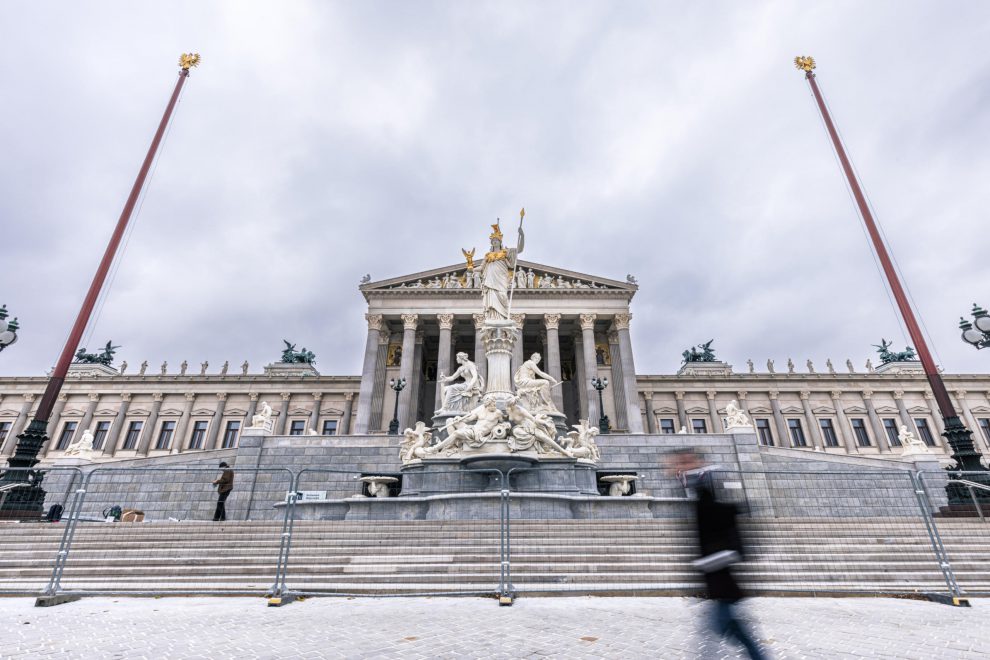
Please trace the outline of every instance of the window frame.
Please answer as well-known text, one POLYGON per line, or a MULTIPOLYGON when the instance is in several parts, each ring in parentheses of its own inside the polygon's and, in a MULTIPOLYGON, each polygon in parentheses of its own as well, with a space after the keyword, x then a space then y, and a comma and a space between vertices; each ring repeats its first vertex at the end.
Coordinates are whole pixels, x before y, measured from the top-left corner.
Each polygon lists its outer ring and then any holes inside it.
POLYGON ((288 435, 293 436, 300 436, 305 435, 306 425, 306 420, 299 419, 295 419, 290 421, 288 435))
POLYGON ((127 430, 122 448, 125 451, 136 451, 138 445, 143 431, 144 421, 142 420, 131 420, 128 424, 127 430))
POLYGON ((809 446, 807 442, 807 437, 803 430, 802 420, 799 418, 786 418, 787 425, 792 448, 806 448, 809 446))
POLYGON ((691 423, 692 433, 697 434, 706 434, 708 433, 706 420, 703 418, 692 418, 691 423), (698 430, 700 422, 700 431, 698 430))
POLYGON ((658 418, 658 429, 660 434, 676 434, 677 429, 676 424, 673 418, 658 418), (665 423, 670 425, 666 427, 665 423))
POLYGON ((823 418, 819 418, 819 425, 822 435, 822 439, 825 447, 830 448, 837 448, 841 446, 836 432, 836 427, 831 418, 825 417, 823 418))
POLYGON ((990 418, 977 418, 977 423, 984 437, 984 440, 990 445, 990 418))
POLYGON ((338 435, 339 425, 339 419, 328 419, 323 421, 321 428, 321 436, 334 436, 338 435), (327 429, 330 424, 332 424, 332 433, 327 433, 327 429))
POLYGON ((850 418, 850 424, 852 428, 853 435, 856 440, 858 447, 873 447, 873 445, 869 433, 869 431, 863 418, 850 418))
POLYGON ((915 427, 921 440, 929 447, 937 447, 938 445, 927 419, 925 418, 915 418, 914 420, 915 427))
POLYGON ((93 447, 95 449, 103 449, 108 436, 113 424, 113 422, 109 420, 96 421, 96 426, 94 434, 93 447))
POLYGON ((208 434, 210 422, 209 420, 194 420, 192 430, 189 441, 188 449, 202 449, 208 434), (198 426, 203 425, 201 429, 198 426))
POLYGON ((897 423, 900 420, 893 418, 882 418, 881 421, 888 441, 891 447, 902 447, 902 444, 899 438, 899 427, 897 423))
POLYGON ((177 422, 172 420, 163 420, 161 423, 156 441, 155 450, 169 450, 174 439, 177 422))
POLYGON ((775 446, 772 427, 769 418, 754 418, 754 424, 756 428, 759 443, 763 446, 775 446))
POLYGON ((72 420, 66 420, 63 423, 61 432, 58 437, 55 448, 56 451, 64 451, 71 443, 75 433, 78 428, 79 423, 72 420))
POLYGON ((241 420, 227 420, 225 426, 221 445, 221 449, 227 449, 236 448, 239 437, 241 420))
POLYGON ((13 422, 8 422, 4 421, 0 423, 0 449, 4 446, 12 430, 13 422))

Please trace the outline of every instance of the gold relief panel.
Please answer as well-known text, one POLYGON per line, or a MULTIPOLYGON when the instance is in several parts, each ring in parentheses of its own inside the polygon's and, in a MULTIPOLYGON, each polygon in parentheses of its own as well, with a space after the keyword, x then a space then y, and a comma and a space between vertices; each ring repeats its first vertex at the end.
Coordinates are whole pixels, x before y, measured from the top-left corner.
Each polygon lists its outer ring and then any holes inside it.
POLYGON ((386 367, 397 367, 401 366, 402 354, 402 347, 401 343, 390 343, 388 347, 386 363, 386 367))
POLYGON ((611 364, 610 348, 608 343, 596 343, 595 350, 596 362, 598 366, 610 366, 611 364))

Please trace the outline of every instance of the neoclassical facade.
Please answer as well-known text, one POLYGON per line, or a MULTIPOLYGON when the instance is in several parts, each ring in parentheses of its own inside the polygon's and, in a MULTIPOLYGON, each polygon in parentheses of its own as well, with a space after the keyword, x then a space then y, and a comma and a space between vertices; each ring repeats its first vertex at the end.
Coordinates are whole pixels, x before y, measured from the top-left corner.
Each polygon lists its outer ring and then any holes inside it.
MULTIPOLYGON (((394 414, 402 429, 420 420, 429 423, 438 404, 439 378, 453 373, 456 353, 465 353, 485 372, 480 336, 479 277, 469 262, 385 280, 361 282, 359 290, 367 303, 367 332, 361 375, 325 377, 310 365, 274 363, 252 374, 245 363, 240 369, 188 369, 184 363, 178 373, 144 364, 135 373, 102 366, 74 365, 51 418, 45 457, 54 460, 85 428, 93 432, 99 461, 232 448, 263 400, 273 408, 276 435, 332 434, 361 435, 386 433, 394 414), (397 401, 390 380, 406 379, 397 401)), ((613 433, 651 434, 661 444, 664 433, 722 433, 726 407, 734 399, 753 420, 761 443, 813 452, 896 457, 903 451, 897 437, 903 425, 938 453, 945 452, 941 418, 917 363, 890 363, 877 368, 810 364, 757 370, 751 361, 739 371, 722 362, 689 362, 673 375, 637 374, 630 333, 636 328, 630 304, 639 290, 634 278, 619 281, 520 260, 511 297, 511 316, 522 328, 512 356, 513 370, 534 353, 540 353, 544 370, 562 384, 551 390, 553 401, 571 425, 581 419, 599 420, 599 392, 590 385, 594 376, 610 382, 600 396, 613 433)), ((0 455, 9 456, 40 399, 46 383, 45 377, 0 377, 0 455)), ((990 375, 945 374, 946 384, 980 451, 990 455, 990 375)))

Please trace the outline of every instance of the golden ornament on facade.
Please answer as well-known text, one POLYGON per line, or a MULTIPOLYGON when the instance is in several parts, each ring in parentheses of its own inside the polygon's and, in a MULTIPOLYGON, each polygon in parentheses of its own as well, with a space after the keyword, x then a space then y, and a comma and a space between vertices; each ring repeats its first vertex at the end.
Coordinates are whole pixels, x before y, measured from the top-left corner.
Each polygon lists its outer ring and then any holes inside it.
POLYGON ((473 271, 474 267, 474 256, 477 248, 473 248, 470 252, 462 248, 462 253, 466 259, 467 267, 467 271, 473 271))
POLYGON ((201 61, 201 56, 197 53, 184 53, 180 56, 179 65, 183 70, 188 70, 199 65, 201 61))
POLYGON ((810 72, 817 67, 814 58, 810 56, 798 56, 794 58, 794 63, 797 68, 806 72, 810 72))

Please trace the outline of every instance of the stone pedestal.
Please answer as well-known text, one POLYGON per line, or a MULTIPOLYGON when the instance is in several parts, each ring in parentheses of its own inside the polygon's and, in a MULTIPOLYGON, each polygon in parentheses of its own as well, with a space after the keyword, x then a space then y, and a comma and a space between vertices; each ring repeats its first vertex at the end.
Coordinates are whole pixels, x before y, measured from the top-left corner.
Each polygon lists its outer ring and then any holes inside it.
POLYGON ((695 376, 728 376, 732 375, 732 366, 722 361, 712 361, 708 362, 688 362, 682 365, 676 375, 695 376))
POLYGON ((279 378, 306 377, 313 376, 320 376, 319 372, 314 368, 312 364, 300 363, 287 363, 277 362, 264 366, 264 375, 279 378))
POLYGON ((488 379, 485 396, 495 398, 500 410, 505 410, 506 403, 513 395, 511 367, 513 348, 516 341, 519 328, 516 323, 510 320, 501 321, 488 319, 484 323, 482 330, 482 339, 486 354, 488 379))
POLYGON ((884 363, 876 367, 875 373, 886 373, 892 375, 924 374, 924 369, 920 361, 897 361, 884 363))
MULTIPOLYGON (((100 378, 116 376, 120 375, 118 369, 111 366, 100 364, 78 363, 74 363, 69 366, 67 374, 67 378, 100 378)), ((49 372, 49 376, 53 372, 49 372)))

